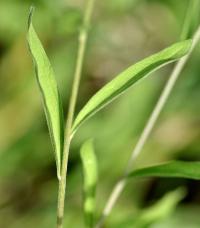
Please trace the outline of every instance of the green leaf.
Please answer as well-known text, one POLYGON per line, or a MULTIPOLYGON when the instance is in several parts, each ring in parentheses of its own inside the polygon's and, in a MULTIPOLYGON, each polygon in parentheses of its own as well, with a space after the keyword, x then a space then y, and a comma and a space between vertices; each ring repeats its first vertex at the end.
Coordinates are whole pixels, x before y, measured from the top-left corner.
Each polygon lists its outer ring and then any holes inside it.
POLYGON ((95 195, 97 182, 98 176, 97 165, 97 161, 94 150, 92 140, 88 140, 82 145, 81 150, 81 158, 83 167, 84 185, 84 210, 86 227, 93 227, 94 222, 95 200, 95 195))
POLYGON ((187 2, 189 3, 188 4, 186 10, 186 14, 184 18, 183 28, 182 31, 181 36, 181 40, 184 40, 190 37, 192 37, 194 32, 197 28, 199 24, 199 20, 200 16, 199 12, 200 2, 199 0, 191 0, 187 2))
POLYGON ((133 177, 158 177, 185 178, 199 180, 200 178, 200 162, 191 162, 177 161, 174 161, 170 162, 158 165, 148 167, 139 169, 133 171, 127 175, 128 178, 133 177))
POLYGON ((134 227, 141 228, 149 227, 151 225, 155 224, 160 221, 168 217, 175 209, 178 203, 185 197, 186 193, 185 189, 181 187, 173 191, 167 193, 166 195, 153 205, 141 211, 142 212, 138 215, 136 221, 135 219, 134 227))
POLYGON ((39 88, 42 96, 43 104, 45 112, 51 139, 55 153, 56 162, 57 168, 57 175, 59 180, 60 178, 61 155, 63 147, 63 112, 60 97, 55 79, 53 70, 43 47, 33 27, 32 23, 32 19, 33 7, 30 12, 29 18, 28 29, 28 34, 27 36, 29 47, 35 66, 36 75, 39 88))
POLYGON ((166 64, 174 61, 178 59, 187 54, 190 49, 191 45, 191 40, 185 40, 187 41, 182 41, 175 44, 149 57, 148 57, 141 61, 128 68, 107 84, 90 99, 80 112, 75 120, 74 124, 72 129, 74 134, 77 129, 83 122, 116 98, 124 92, 130 87, 138 81, 157 69, 166 64))
POLYGON ((120 222, 118 220, 112 224, 112 227, 119 228, 145 228, 156 227, 163 222, 165 223, 166 222, 162 220, 165 220, 173 214, 181 200, 183 200, 187 193, 185 188, 184 187, 180 187, 172 191, 168 192, 160 199, 159 199, 151 205, 143 209, 139 209, 138 211, 134 213, 124 217, 120 222))

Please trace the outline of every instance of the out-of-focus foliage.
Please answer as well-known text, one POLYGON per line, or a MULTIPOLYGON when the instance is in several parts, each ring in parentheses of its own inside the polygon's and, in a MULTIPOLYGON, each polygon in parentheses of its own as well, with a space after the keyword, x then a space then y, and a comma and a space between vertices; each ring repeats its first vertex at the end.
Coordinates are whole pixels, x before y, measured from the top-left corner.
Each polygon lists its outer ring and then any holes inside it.
POLYGON ((88 140, 82 145, 80 154, 82 162, 83 170, 83 183, 84 197, 83 206, 85 217, 85 226, 89 228, 94 226, 94 218, 96 206, 96 198, 95 200, 97 182, 98 178, 98 172, 97 161, 96 157, 92 140, 88 140))
POLYGON ((142 210, 138 212, 138 215, 134 218, 130 218, 132 217, 127 218, 122 222, 115 226, 116 228, 131 227, 144 228, 149 227, 152 225, 156 225, 160 220, 162 221, 166 218, 171 214, 172 214, 175 209, 177 205, 185 196, 185 192, 183 188, 180 188, 168 193, 162 197, 159 201, 149 207, 142 210))
MULTIPOLYGON (((29 54, 26 40, 28 11, 32 2, 36 7, 34 23, 35 27, 53 66, 66 113, 77 51, 78 32, 81 25, 82 12, 84 5, 84 0, 65 0, 53 1, 39 0, 35 1, 19 0, 0 0, 0 7, 0 135, 0 227, 9 228, 55 227, 55 219, 57 195, 57 181, 55 175, 55 165, 51 145, 29 54)), ((84 67, 77 108, 77 113, 94 93, 121 71, 131 64, 179 40, 185 13, 188 4, 187 0, 178 1, 170 0, 143 0, 137 1, 121 0, 101 1, 97 0, 90 35, 84 67)), ((172 64, 151 76, 95 116, 82 126, 73 141, 72 148, 70 154, 65 225, 71 227, 83 227, 81 166, 79 151, 81 144, 88 138, 93 137, 99 164, 99 182, 97 192, 97 216, 99 215, 115 182, 121 174, 129 156, 171 70, 172 64)), ((200 46, 198 46, 187 65, 178 82, 156 126, 150 139, 136 162, 136 168, 173 159, 192 161, 200 160, 200 133, 199 122, 200 110, 199 101, 200 97, 199 58, 200 46)), ((137 217, 139 208, 145 208, 157 202, 163 195, 179 186, 185 186, 187 193, 183 201, 169 217, 150 227, 199 227, 200 195, 200 181, 165 179, 156 178, 147 180, 130 182, 106 222, 106 227, 115 227, 127 218, 137 217)))

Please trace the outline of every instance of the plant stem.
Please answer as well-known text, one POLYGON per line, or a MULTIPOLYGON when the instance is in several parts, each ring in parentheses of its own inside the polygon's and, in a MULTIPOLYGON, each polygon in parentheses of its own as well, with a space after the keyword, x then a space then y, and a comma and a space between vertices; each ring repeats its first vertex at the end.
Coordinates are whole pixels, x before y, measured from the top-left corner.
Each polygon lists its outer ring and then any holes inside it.
POLYGON ((69 153, 71 141, 71 130, 73 122, 74 115, 75 109, 78 93, 81 75, 83 66, 83 62, 85 53, 86 45, 88 37, 88 31, 94 3, 94 0, 88 0, 86 7, 86 10, 84 16, 83 27, 80 32, 79 37, 79 44, 77 58, 76 66, 73 83, 71 95, 69 103, 69 107, 66 126, 65 133, 65 141, 64 145, 62 163, 61 174, 61 178, 59 181, 58 199, 57 214, 57 228, 62 228, 63 226, 64 209, 65 199, 66 184, 67 170, 69 153))
POLYGON ((96 227, 98 228, 102 227, 106 217, 109 215, 112 209, 120 195, 126 185, 127 181, 126 180, 126 176, 129 172, 132 167, 133 163, 138 156, 142 150, 145 144, 148 139, 151 132, 165 104, 168 99, 175 84, 190 56, 200 39, 200 26, 199 26, 193 37, 193 41, 192 46, 189 53, 180 60, 178 61, 173 70, 158 100, 157 104, 156 104, 150 117, 146 124, 142 133, 132 153, 126 168, 125 173, 122 179, 117 182, 114 187, 107 202, 102 215, 96 227))

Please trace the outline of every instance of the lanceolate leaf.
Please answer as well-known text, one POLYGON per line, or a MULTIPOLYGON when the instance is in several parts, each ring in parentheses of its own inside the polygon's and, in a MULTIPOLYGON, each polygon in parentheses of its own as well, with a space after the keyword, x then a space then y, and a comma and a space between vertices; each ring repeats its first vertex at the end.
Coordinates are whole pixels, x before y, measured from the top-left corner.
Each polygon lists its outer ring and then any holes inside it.
POLYGON ((158 53, 146 58, 130 67, 124 71, 115 78, 96 93, 88 102, 83 108, 80 112, 75 120, 73 127, 73 134, 79 126, 81 124, 87 119, 93 115, 102 108, 116 98, 134 84, 138 81, 157 69, 164 65, 168 63, 176 60, 187 54, 190 48, 191 44, 191 40, 187 40, 175 44, 165 49, 158 53))
POLYGON ((55 153, 56 162, 57 168, 57 175, 60 179, 60 173, 61 155, 63 144, 63 114, 62 107, 57 86, 54 76, 54 73, 50 63, 47 56, 37 35, 33 27, 32 22, 32 9, 29 17, 28 32, 28 42, 31 53, 35 64, 35 68, 38 85, 42 96, 44 108, 45 112, 51 139, 55 153))
POLYGON ((157 165, 139 169, 135 170, 129 174, 128 175, 127 177, 129 178, 144 177, 163 177, 180 178, 184 178, 200 180, 200 162, 191 162, 177 161, 173 161, 163 164, 157 165))
POLYGON ((174 190, 166 193, 163 197, 154 203, 150 206, 140 210, 134 214, 136 215, 131 214, 124 218, 123 219, 121 223, 117 219, 117 223, 113 225, 113 227, 118 228, 139 228, 160 227, 157 224, 168 218, 175 210, 181 200, 183 200, 186 194, 186 192, 185 188, 181 187, 179 188, 174 190))
POLYGON ((134 223, 132 223, 132 227, 142 228, 147 227, 149 227, 154 224, 168 217, 176 208, 179 202, 185 197, 186 193, 185 189, 181 187, 182 188, 179 188, 170 192, 169 192, 165 195, 161 199, 151 206, 142 210, 136 218, 134 223))
POLYGON ((86 227, 90 228, 93 227, 93 223, 95 207, 95 196, 98 172, 97 169, 97 162, 92 142, 91 140, 85 142, 81 148, 81 158, 83 167, 84 185, 84 207, 85 219, 86 227))

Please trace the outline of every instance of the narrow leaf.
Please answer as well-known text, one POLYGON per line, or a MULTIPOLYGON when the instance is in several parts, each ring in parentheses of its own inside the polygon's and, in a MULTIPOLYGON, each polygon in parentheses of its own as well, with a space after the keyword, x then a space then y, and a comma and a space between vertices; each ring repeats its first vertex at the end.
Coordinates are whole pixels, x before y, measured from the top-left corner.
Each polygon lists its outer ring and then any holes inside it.
POLYGON ((142 212, 138 215, 136 221, 135 219, 134 227, 141 228, 148 227, 161 221, 162 220, 167 218, 175 209, 178 203, 185 197, 186 193, 185 189, 181 187, 173 191, 169 192, 165 195, 157 202, 151 206, 141 211, 142 212))
POLYGON ((150 206, 143 209, 137 210, 139 211, 135 213, 135 215, 131 214, 123 218, 120 222, 118 221, 114 223, 112 227, 119 228, 125 228, 123 227, 130 228, 144 228, 157 227, 161 222, 169 217, 175 210, 180 201, 183 200, 186 194, 186 190, 184 187, 180 187, 172 191, 166 193, 162 198, 158 200, 150 206))
POLYGON ((29 16, 28 33, 27 37, 30 51, 35 65, 35 68, 38 85, 42 96, 43 104, 45 112, 49 130, 51 139, 55 153, 56 162, 57 168, 57 175, 60 180, 60 173, 61 155, 63 144, 63 114, 62 107, 58 90, 56 82, 54 77, 54 73, 50 63, 47 56, 37 35, 33 27, 32 22, 32 18, 33 8, 32 8, 29 16))
POLYGON ((171 162, 170 162, 158 165, 148 167, 139 169, 133 171, 127 176, 128 178, 133 177, 162 177, 181 178, 185 178, 199 180, 200 178, 200 162, 191 162, 177 161, 173 161, 171 162))
POLYGON ((84 210, 86 227, 93 227, 94 222, 95 200, 95 196, 97 180, 98 179, 97 162, 96 157, 94 151, 93 145, 91 140, 85 142, 81 148, 81 158, 83 167, 84 185, 84 210))
POLYGON ((182 31, 181 36, 181 40, 184 40, 192 36, 193 36, 194 31, 196 30, 199 24, 199 20, 200 12, 199 14, 200 1, 198 0, 189 0, 186 9, 186 14, 184 18, 183 28, 182 31))
POLYGON ((116 98, 134 84, 138 81, 146 76, 150 73, 156 70, 162 66, 168 63, 176 60, 187 54, 190 49, 191 45, 191 40, 185 40, 187 41, 182 41, 175 44, 149 57, 148 57, 141 61, 128 68, 107 84, 94 95, 83 108, 80 112, 75 120, 73 127, 73 134, 80 125, 87 119, 93 115, 102 108, 116 98))

